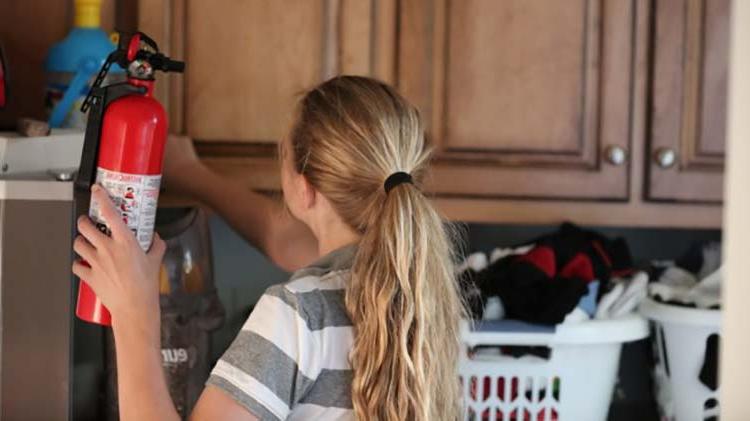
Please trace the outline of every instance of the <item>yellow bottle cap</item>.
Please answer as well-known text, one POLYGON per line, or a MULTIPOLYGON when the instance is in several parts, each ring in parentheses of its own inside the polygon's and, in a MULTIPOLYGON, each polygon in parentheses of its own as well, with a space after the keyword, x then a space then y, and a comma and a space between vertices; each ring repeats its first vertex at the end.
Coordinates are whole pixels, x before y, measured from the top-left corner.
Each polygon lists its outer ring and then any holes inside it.
POLYGON ((100 26, 101 16, 101 0, 75 0, 75 14, 74 27, 93 28, 97 28, 100 26))

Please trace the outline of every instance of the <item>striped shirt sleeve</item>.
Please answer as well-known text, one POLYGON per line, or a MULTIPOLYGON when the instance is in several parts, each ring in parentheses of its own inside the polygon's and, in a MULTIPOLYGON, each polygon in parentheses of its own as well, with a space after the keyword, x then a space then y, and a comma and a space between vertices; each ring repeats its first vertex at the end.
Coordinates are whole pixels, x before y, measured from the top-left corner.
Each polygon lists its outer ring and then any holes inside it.
POLYGON ((261 420, 285 420, 291 410, 311 388, 320 370, 315 358, 318 343, 309 328, 297 297, 282 285, 270 287, 261 298, 236 338, 214 367, 207 383, 221 389, 261 420))

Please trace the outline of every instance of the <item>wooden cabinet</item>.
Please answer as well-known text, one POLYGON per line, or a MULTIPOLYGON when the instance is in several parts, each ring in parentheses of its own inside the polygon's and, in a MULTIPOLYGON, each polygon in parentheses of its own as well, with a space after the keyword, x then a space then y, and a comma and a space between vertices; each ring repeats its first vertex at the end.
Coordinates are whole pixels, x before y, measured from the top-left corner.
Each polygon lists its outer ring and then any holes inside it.
POLYGON ((336 58, 340 51, 333 51, 337 46, 327 42, 331 31, 326 2, 321 0, 301 0, 292 2, 256 1, 186 1, 185 47, 190 66, 186 74, 185 93, 185 130, 195 138, 210 142, 227 141, 255 144, 274 144, 282 134, 289 118, 296 95, 337 72, 336 58))
MULTIPOLYGON (((187 62, 186 74, 158 75, 157 95, 169 112, 171 130, 194 138, 201 157, 216 170, 262 191, 279 191, 276 145, 289 123, 296 98, 309 87, 341 73, 373 76, 392 84, 419 107, 426 124, 428 140, 435 149, 435 161, 427 181, 429 192, 448 217, 470 221, 533 223, 555 223, 565 219, 587 224, 710 227, 720 226, 724 151, 730 0, 283 0, 142 0, 118 3, 105 1, 105 27, 138 28, 155 38, 164 52, 187 62)), ((41 0, 0 3, 0 36, 10 63, 12 104, 0 113, 0 126, 11 127, 18 115, 43 117, 41 60, 53 41, 65 34, 71 6, 53 8, 40 19, 48 23, 42 31, 30 24, 43 6, 41 0)))
POLYGON ((628 198, 628 164, 630 107, 632 69, 633 3, 626 1, 575 0, 562 2, 518 0, 493 1, 489 0, 446 1, 419 0, 403 2, 400 10, 398 75, 397 84, 403 93, 419 106, 428 125, 428 135, 437 150, 437 159, 431 187, 437 194, 497 198, 562 198, 624 200, 628 198), (607 160, 605 151, 614 154, 611 162, 607 160))
POLYGON ((703 201, 718 202, 722 197, 722 176, 725 142, 730 0, 701 0, 663 1, 654 4, 652 96, 650 109, 651 123, 650 137, 648 199, 660 200, 703 201))
POLYGON ((200 0, 139 0, 140 29, 153 35, 172 56, 184 58, 187 63, 185 75, 168 75, 169 84, 162 84, 161 98, 168 103, 173 131, 185 133, 195 139, 201 155, 220 172, 243 179, 256 189, 273 191, 279 188, 278 173, 275 156, 277 141, 283 136, 292 116, 294 103, 305 90, 337 74, 369 75, 390 81, 393 75, 396 1, 337 0, 243 1, 217 0, 209 2, 200 0))
POLYGON ((141 29, 166 38, 165 48, 172 55, 185 58, 188 65, 181 83, 174 84, 169 98, 177 101, 182 115, 176 115, 176 130, 185 132, 200 142, 224 144, 273 145, 282 136, 293 111, 293 105, 301 93, 318 83, 340 73, 387 76, 383 70, 374 67, 376 41, 384 38, 374 26, 377 13, 389 13, 382 7, 375 7, 372 1, 293 0, 281 2, 269 1, 235 1, 141 0, 139 8, 142 14, 141 29))
POLYGON ((447 216, 472 221, 550 223, 566 219, 598 225, 719 226, 720 222, 721 172, 725 114, 728 0, 568 0, 560 3, 543 0, 331 0, 259 1, 139 0, 139 27, 159 40, 166 51, 187 61, 186 75, 169 76, 161 88, 175 131, 192 135, 204 160, 217 170, 259 190, 276 191, 279 186, 274 144, 283 136, 297 95, 314 84, 340 73, 370 75, 393 84, 421 110, 436 157, 427 187, 447 216), (657 152, 674 152, 674 164, 663 169, 653 158, 657 152))

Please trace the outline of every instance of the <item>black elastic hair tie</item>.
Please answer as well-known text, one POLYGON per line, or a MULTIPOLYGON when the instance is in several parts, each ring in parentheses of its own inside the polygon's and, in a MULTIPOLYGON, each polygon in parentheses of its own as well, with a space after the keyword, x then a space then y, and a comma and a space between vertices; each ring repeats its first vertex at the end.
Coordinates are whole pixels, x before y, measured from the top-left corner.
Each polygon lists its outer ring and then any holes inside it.
POLYGON ((384 183, 384 188, 386 195, 395 187, 403 183, 412 183, 412 178, 410 174, 405 172, 395 172, 386 179, 384 183))

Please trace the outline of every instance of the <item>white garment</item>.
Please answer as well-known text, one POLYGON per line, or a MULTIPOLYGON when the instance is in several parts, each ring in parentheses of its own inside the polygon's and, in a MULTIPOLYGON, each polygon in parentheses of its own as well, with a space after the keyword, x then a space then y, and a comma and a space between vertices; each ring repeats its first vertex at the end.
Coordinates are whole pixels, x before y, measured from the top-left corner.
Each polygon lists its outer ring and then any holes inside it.
POLYGON ((600 319, 615 318, 623 316, 635 310, 647 296, 648 276, 645 272, 639 271, 629 279, 623 279, 617 278, 612 281, 616 284, 612 290, 602 297, 597 307, 595 318, 600 319))
POLYGON ((471 269, 475 272, 478 272, 486 268, 488 265, 487 255, 482 252, 476 252, 466 257, 462 263, 456 267, 456 273, 460 274, 467 270, 471 269))
POLYGON ((487 299, 485 304, 483 313, 482 318, 484 320, 500 320, 505 318, 505 310, 501 299, 497 296, 492 296, 487 299))
POLYGON ((591 318, 587 312, 577 306, 571 312, 567 314, 562 323, 565 324, 574 323, 578 323, 590 320, 591 318))
POLYGON ((722 271, 722 267, 710 274, 687 293, 687 300, 696 304, 697 307, 702 308, 709 308, 716 307, 721 305, 721 293, 722 271))
POLYGON ((534 246, 534 244, 526 245, 514 248, 510 247, 506 248, 496 248, 491 252, 490 257, 490 263, 493 263, 498 260, 505 257, 512 255, 519 255, 524 254, 531 250, 534 246))
POLYGON ((720 305, 721 301, 721 268, 717 269, 699 282, 697 277, 691 273, 678 267, 670 267, 663 274, 658 281, 649 285, 649 294, 653 297, 657 296, 663 301, 671 301, 686 304, 692 304, 699 308, 712 308, 720 305))

